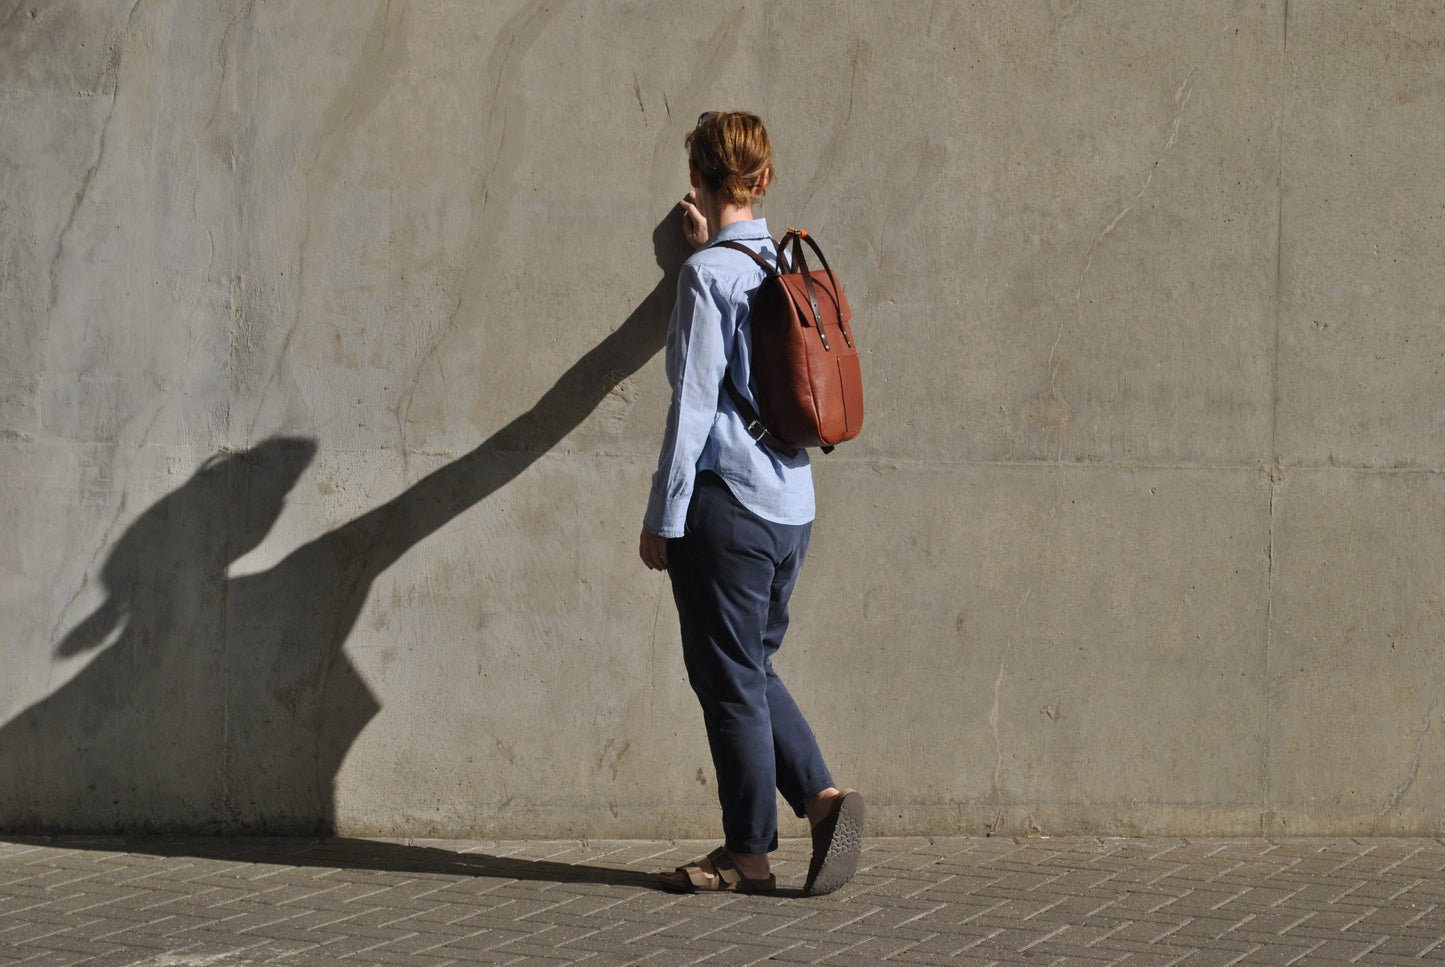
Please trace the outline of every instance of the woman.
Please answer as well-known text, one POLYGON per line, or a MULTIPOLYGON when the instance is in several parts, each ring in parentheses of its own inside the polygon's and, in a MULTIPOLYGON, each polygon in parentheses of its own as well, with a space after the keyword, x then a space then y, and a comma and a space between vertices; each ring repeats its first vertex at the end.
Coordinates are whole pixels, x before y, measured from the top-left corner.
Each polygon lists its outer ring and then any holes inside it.
POLYGON ((752 439, 722 384, 728 378, 756 406, 750 374, 749 300, 765 276, 752 259, 717 243, 733 240, 776 260, 766 222, 752 213, 773 178, 770 142, 762 122, 751 113, 705 113, 686 140, 692 189, 682 202, 685 236, 697 250, 682 270, 667 339, 666 366, 672 394, 663 443, 640 538, 640 557, 649 568, 668 571, 680 619, 685 665, 702 709, 716 774, 725 835, 724 845, 706 858, 660 875, 662 886, 677 891, 771 892, 776 886, 767 855, 777 848, 776 788, 797 813, 812 823, 813 853, 804 894, 830 893, 849 879, 857 867, 864 811, 861 795, 835 787, 810 728, 770 663, 788 625, 788 602, 806 553, 815 507, 807 451, 785 456, 752 439))

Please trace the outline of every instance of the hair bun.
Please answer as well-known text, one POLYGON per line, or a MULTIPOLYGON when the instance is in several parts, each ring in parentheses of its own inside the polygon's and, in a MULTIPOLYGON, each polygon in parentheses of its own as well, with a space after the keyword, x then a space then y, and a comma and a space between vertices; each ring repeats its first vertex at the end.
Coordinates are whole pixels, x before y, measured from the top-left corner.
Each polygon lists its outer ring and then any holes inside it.
POLYGON ((770 141, 763 123, 756 115, 739 112, 722 112, 706 116, 686 138, 690 160, 707 186, 724 204, 739 207, 749 207, 762 197, 773 175, 770 141))

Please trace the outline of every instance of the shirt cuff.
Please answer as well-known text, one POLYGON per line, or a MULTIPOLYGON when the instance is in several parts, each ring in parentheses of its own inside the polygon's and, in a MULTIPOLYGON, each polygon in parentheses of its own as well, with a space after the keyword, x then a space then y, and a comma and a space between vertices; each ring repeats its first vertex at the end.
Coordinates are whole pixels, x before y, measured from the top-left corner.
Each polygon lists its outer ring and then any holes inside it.
POLYGON ((654 493, 650 495, 647 510, 644 517, 643 526, 656 535, 666 538, 675 538, 682 537, 684 533, 686 516, 691 497, 690 493, 670 500, 654 493))

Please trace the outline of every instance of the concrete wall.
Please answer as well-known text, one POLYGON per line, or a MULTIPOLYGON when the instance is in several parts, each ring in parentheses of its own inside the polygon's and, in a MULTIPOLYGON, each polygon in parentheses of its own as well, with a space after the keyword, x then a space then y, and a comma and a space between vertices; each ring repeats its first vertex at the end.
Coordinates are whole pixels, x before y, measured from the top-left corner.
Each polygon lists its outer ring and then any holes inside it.
POLYGON ((1034 0, 1018 3, 421 2, 7 0, 0 18, 0 828, 292 830, 491 836, 716 835, 714 785, 665 581, 635 560, 636 537, 666 407, 660 350, 681 248, 675 202, 687 188, 681 139, 701 109, 745 106, 770 122, 781 176, 765 207, 775 232, 796 222, 817 234, 850 289, 869 393, 864 437, 817 462, 820 517, 781 663, 841 779, 868 792, 878 832, 1439 833, 1445 830, 1445 399, 1445 171, 1445 4, 1432 2, 1034 0))

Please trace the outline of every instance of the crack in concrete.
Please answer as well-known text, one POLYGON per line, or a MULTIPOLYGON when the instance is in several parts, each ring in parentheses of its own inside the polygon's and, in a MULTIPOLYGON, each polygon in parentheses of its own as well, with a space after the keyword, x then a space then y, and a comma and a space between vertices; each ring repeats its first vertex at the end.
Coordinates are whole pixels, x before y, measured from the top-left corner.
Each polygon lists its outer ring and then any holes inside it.
POLYGON ((334 180, 338 159, 349 142, 349 137, 382 101, 405 58, 405 43, 388 51, 388 42, 403 33, 406 9, 393 20, 391 1, 387 0, 375 19, 359 54, 354 71, 340 95, 334 99, 321 119, 321 133, 307 169, 305 216, 298 250, 296 282, 297 309, 255 403, 255 411, 246 431, 246 443, 253 439, 268 395, 285 364, 287 353, 306 313, 304 307, 307 253, 312 243, 313 216, 322 190, 321 179, 334 180))
MULTIPOLYGON (((724 75, 727 62, 737 50, 739 33, 729 15, 724 15, 711 36, 696 49, 709 51, 708 59, 702 63, 680 95, 679 106, 696 105, 703 94, 715 88, 724 75)), ((667 137, 665 130, 660 132, 654 146, 649 185, 658 190, 670 183, 681 174, 680 148, 680 135, 676 142, 667 137)), ((668 121, 672 120, 670 101, 664 90, 663 99, 668 121)))
MULTIPOLYGON (((90 192, 90 188, 105 159, 109 131, 117 110, 121 85, 120 74, 127 38, 130 34, 142 0, 134 0, 112 49, 105 71, 102 89, 109 86, 110 100, 98 137, 94 159, 85 172, 65 222, 57 238, 55 253, 50 264, 49 274, 50 288, 47 312, 53 312, 59 300, 59 275, 65 252, 66 241, 90 192)), ((49 636, 51 643, 57 639, 71 609, 89 584, 89 577, 106 548, 111 545, 113 535, 128 506, 128 492, 122 491, 119 501, 83 571, 80 585, 61 608, 49 636)), ((155 408, 136 448, 144 445, 165 403, 165 397, 155 408)), ((55 665, 52 661, 47 677, 46 692, 52 691, 55 665)), ((112 460, 118 451, 123 432, 112 446, 112 460)))
MULTIPOLYGON (((1145 181, 1132 200, 1119 211, 1091 241, 1084 255, 1084 265, 1075 287, 1073 320, 1076 326, 1081 325, 1082 303, 1082 292, 1096 256, 1104 242, 1139 203, 1151 187, 1154 176, 1177 142, 1185 110, 1193 94, 1193 78, 1197 68, 1190 68, 1174 93, 1174 111, 1167 140, 1150 166, 1145 181)), ((1057 389, 1063 361, 1058 352, 1067 328, 1067 322, 1061 322, 1048 356, 1049 383, 1046 392, 1034 402, 1046 411, 1064 417, 1058 428, 1057 460, 1061 465, 1064 449, 1062 423, 1066 423, 1073 414, 1057 389)), ((1056 495, 1054 513, 1058 509, 1056 495)))
POLYGON ((1003 760, 999 727, 1001 694, 1006 666, 1006 660, 1012 647, 1011 641, 1005 648, 1004 653, 1001 657, 998 672, 993 689, 993 702, 988 719, 992 734, 995 756, 995 764, 992 782, 996 805, 996 812, 990 829, 996 833, 1002 826, 1004 814, 1004 805, 1002 780, 1003 760))
POLYGON ((254 11, 256 0, 249 0, 227 23, 218 42, 217 59, 220 66, 220 76, 217 83, 216 96, 211 115, 202 130, 211 130, 220 114, 222 102, 224 98, 230 60, 229 51, 232 33, 241 21, 250 18, 254 11))
POLYGON ((1423 717, 1423 724, 1416 738, 1413 754, 1404 778, 1390 793, 1375 820, 1374 827, 1377 828, 1387 815, 1397 809, 1401 801, 1413 786, 1418 776, 1425 740, 1431 730, 1434 713, 1445 696, 1445 686, 1440 686, 1436 690, 1423 717))
POLYGON ((445 321, 430 338, 426 348, 409 368, 412 372, 404 377, 406 389, 399 396, 395 412, 404 478, 409 474, 407 428, 410 412, 425 369, 437 355, 448 334, 455 329, 468 295, 477 261, 477 253, 484 241, 497 236, 501 213, 487 208, 493 185, 520 162, 520 151, 514 137, 512 148, 508 150, 510 103, 523 95, 517 88, 521 61, 558 11, 543 0, 536 0, 510 20, 504 29, 504 39, 494 46, 488 60, 491 77, 491 89, 483 110, 487 121, 485 139, 496 142, 474 183, 470 198, 479 199, 457 286, 457 297, 445 321))
MULTIPOLYGON (((1276 130, 1276 236, 1274 294, 1273 302, 1275 311, 1272 353, 1270 363, 1271 402, 1270 411, 1268 541, 1266 620, 1263 663, 1264 679, 1267 689, 1271 680, 1273 642, 1276 562, 1275 533, 1277 502, 1283 482, 1283 468, 1278 455, 1279 388, 1278 373, 1282 324, 1283 254, 1285 106, 1283 104, 1276 130)), ((1263 704, 1263 733, 1260 769, 1260 790, 1263 816, 1271 815, 1271 777, 1273 715, 1271 704, 1266 700, 1263 704)), ((1287 69, 1289 2, 1285 0, 1281 28, 1281 69, 1287 69)))
POLYGON ((134 0, 115 48, 115 53, 106 66, 104 86, 108 81, 110 89, 110 102, 97 139, 97 150, 93 161, 84 174, 65 223, 58 236, 54 255, 51 261, 49 276, 50 282, 49 302, 46 310, 52 313, 58 301, 59 283, 58 273, 64 254, 66 240, 84 203, 94 178, 104 160, 108 133, 116 111, 120 86, 119 80, 120 68, 124 50, 125 38, 129 33, 141 0, 134 0))
MULTIPOLYGON (((996 807, 995 817, 990 827, 992 833, 997 834, 1003 826, 1005 806, 1003 787, 1003 759, 1000 728, 1001 710, 1001 695, 1006 669, 1006 662, 1015 642, 1009 640, 1000 659, 999 669, 993 687, 993 702, 988 719, 992 735, 995 754, 995 763, 992 783, 996 807)), ((1022 609, 1031 596, 1034 588, 1031 584, 1015 607, 1015 625, 1022 609)))
POLYGON ((1176 106, 1169 137, 1160 153, 1151 166, 1143 185, 1132 201, 1121 210, 1095 238, 1086 251, 1086 262, 1076 290, 1075 301, 1078 305, 1083 285, 1097 251, 1106 238, 1137 205, 1147 192, 1158 169, 1177 140, 1184 112, 1193 92, 1192 79, 1196 69, 1191 69, 1176 91, 1174 98, 1176 106))
POLYGON ((813 174, 806 187, 804 200, 798 211, 798 225, 803 223, 805 214, 815 194, 838 164, 842 151, 843 136, 850 123, 853 112, 857 81, 862 63, 867 60, 870 48, 864 41, 856 40, 850 53, 850 65, 848 83, 848 98, 842 117, 837 120, 826 145, 816 155, 822 162, 813 174))
MULTIPOLYGON (((1268 474, 1269 487, 1268 526, 1266 551, 1267 555, 1264 680, 1268 689, 1270 680, 1270 655, 1272 648, 1272 635, 1274 624, 1274 589, 1277 567, 1275 524, 1277 517, 1277 505, 1284 483, 1282 468, 1276 463, 1268 474)), ((1260 795, 1266 814, 1270 809, 1270 739, 1271 733, 1270 704, 1267 700, 1262 706, 1265 719, 1261 754, 1260 795)))

